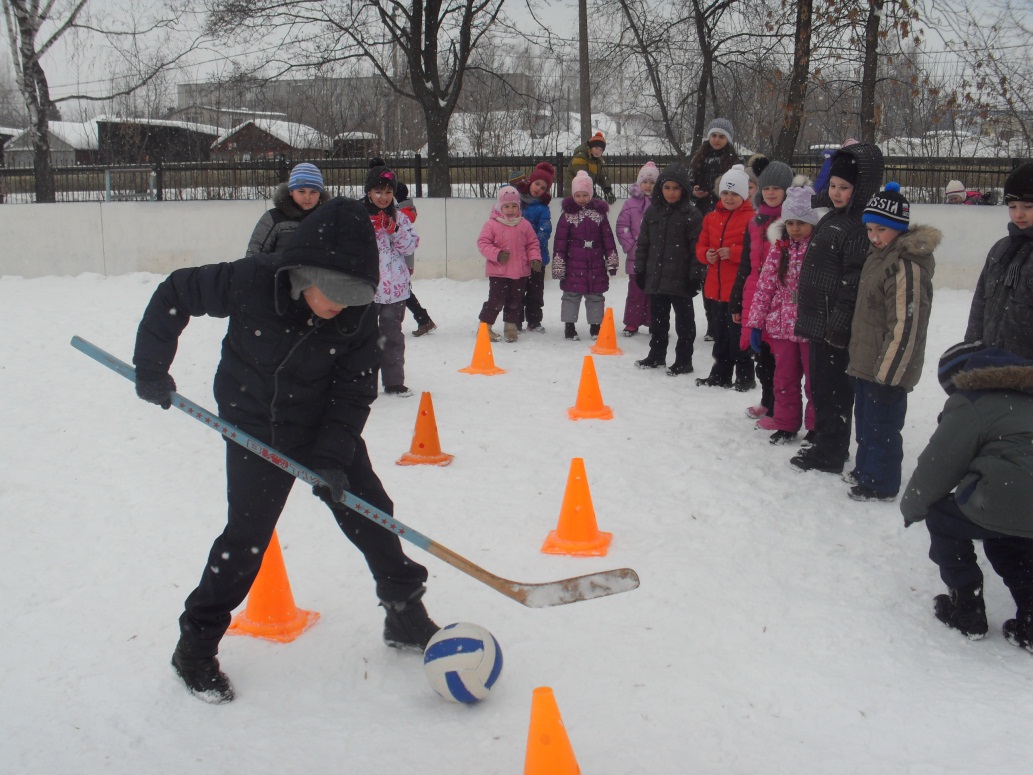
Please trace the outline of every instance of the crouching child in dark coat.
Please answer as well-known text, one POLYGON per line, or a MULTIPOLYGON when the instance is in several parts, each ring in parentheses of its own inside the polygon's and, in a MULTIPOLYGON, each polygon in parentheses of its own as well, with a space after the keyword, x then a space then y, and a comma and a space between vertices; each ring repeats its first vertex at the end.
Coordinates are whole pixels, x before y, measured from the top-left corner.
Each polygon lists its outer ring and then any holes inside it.
MULTIPOLYGON (((287 248, 277 255, 259 254, 236 261, 174 271, 155 291, 139 326, 134 357, 139 397, 168 409, 176 383, 169 373, 181 333, 194 315, 229 318, 213 388, 221 417, 319 474, 330 486, 315 488, 350 541, 363 553, 376 584, 376 592, 387 613, 383 639, 389 646, 422 649, 437 629, 421 603, 428 571, 405 556, 396 535, 342 505, 348 491, 390 515, 394 507, 372 467, 361 433, 376 395, 380 355, 377 310, 372 303, 378 280, 378 246, 369 216, 360 203, 339 197, 328 202, 300 224, 287 248)), ((229 626, 232 612, 248 595, 295 477, 229 440, 226 455, 228 514, 225 530, 213 543, 198 586, 188 595, 180 622, 180 638, 172 658, 173 667, 193 694, 211 703, 232 701, 235 691, 216 660, 220 640, 229 626)))
POLYGON ((982 539, 986 557, 1011 593, 1017 607, 1016 616, 1003 624, 1003 633, 1008 641, 1033 653, 1033 425, 1033 362, 999 349, 985 348, 979 342, 954 345, 939 359, 938 378, 949 396, 936 429, 920 458, 899 505, 907 525, 925 519, 931 541, 929 553, 949 591, 934 598, 935 618, 972 639, 984 638, 988 631, 983 592, 983 578, 972 543, 982 539))

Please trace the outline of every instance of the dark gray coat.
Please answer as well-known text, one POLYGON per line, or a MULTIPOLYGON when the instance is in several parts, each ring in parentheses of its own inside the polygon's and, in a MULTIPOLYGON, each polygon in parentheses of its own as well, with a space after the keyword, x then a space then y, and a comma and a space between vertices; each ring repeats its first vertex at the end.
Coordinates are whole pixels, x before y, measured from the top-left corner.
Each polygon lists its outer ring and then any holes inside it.
POLYGON ((703 217, 692 201, 690 176, 687 167, 673 163, 662 171, 654 187, 651 204, 644 214, 635 251, 634 273, 645 276, 645 291, 649 293, 692 297, 700 291, 700 283, 693 279, 693 268, 700 266, 695 255, 697 241, 701 230, 703 217), (683 197, 674 205, 668 204, 662 194, 663 182, 673 180, 683 187, 683 197))
POLYGON ((1007 535, 1033 538, 1033 364, 997 350, 998 356, 974 355, 965 369, 954 376, 955 393, 948 398, 936 430, 921 455, 900 503, 906 525, 924 519, 932 505, 954 491, 957 504, 966 517, 979 526, 1007 535))
POLYGON ((858 179, 851 199, 845 208, 832 210, 823 217, 816 226, 801 268, 798 296, 798 315, 795 334, 809 340, 824 340, 837 347, 845 348, 848 343, 858 284, 869 246, 865 227, 861 220, 864 209, 872 195, 880 189, 883 171, 883 156, 875 145, 857 144, 840 149, 837 153, 853 156, 857 161, 858 179))
POLYGON ((1009 223, 1009 236, 999 241, 991 248, 975 289, 965 337, 968 342, 982 341, 986 347, 995 347, 1009 351, 1026 358, 1033 359, 1033 227, 1022 230, 1009 223))
MULTIPOLYGON (((281 251, 285 246, 287 238, 292 235, 301 221, 314 210, 304 211, 291 198, 287 183, 281 183, 274 191, 272 199, 274 206, 261 217, 253 230, 245 255, 249 256, 261 253, 273 253, 281 251)), ((325 188, 321 193, 317 207, 329 200, 329 193, 325 188)))

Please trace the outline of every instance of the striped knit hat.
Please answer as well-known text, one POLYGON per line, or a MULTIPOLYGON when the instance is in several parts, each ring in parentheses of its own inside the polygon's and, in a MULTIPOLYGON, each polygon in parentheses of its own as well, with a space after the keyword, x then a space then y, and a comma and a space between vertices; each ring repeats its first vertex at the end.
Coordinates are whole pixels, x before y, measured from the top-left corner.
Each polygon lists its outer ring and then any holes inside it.
POLYGON ((300 163, 295 166, 291 172, 288 183, 288 190, 291 191, 302 188, 310 188, 322 192, 324 185, 323 179, 320 171, 314 164, 308 163, 300 163))
POLYGON ((953 382, 954 376, 964 369, 970 358, 976 353, 984 349, 982 342, 961 342, 947 349, 939 359, 937 374, 939 383, 948 395, 952 394, 956 388, 953 382))

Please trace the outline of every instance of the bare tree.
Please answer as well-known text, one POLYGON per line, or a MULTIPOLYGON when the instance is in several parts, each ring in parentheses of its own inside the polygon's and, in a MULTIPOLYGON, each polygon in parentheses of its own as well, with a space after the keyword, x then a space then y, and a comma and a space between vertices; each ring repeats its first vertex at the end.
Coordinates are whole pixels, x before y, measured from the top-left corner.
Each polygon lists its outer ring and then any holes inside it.
POLYGON ((793 159, 803 122, 810 72, 813 18, 813 0, 783 0, 782 6, 785 11, 790 11, 795 4, 795 28, 793 56, 782 121, 774 148, 775 158, 791 164, 793 159))
POLYGON ((171 16, 154 19, 145 28, 139 29, 113 24, 97 25, 87 18, 86 11, 89 0, 45 0, 0 0, 3 11, 5 27, 15 69, 15 80, 24 101, 29 120, 29 130, 34 152, 35 193, 37 202, 55 202, 54 175, 50 157, 48 122, 58 102, 78 100, 103 102, 133 92, 151 81, 168 66, 186 55, 194 46, 189 46, 163 61, 152 63, 137 80, 111 93, 100 95, 72 94, 53 99, 42 60, 59 41, 72 33, 101 37, 113 44, 173 28, 178 18, 171 16))
POLYGON ((269 40, 271 36, 281 41, 280 55, 270 65, 280 73, 358 59, 387 82, 393 91, 418 103, 422 109, 427 136, 429 189, 432 196, 449 196, 448 124, 459 97, 472 53, 497 20, 505 0, 344 0, 332 3, 319 0, 210 0, 209 31, 228 38, 269 40))
POLYGON ((965 65, 965 77, 960 87, 959 101, 969 115, 977 117, 996 135, 995 139, 1015 155, 1033 150, 1033 53, 1029 44, 1033 31, 1029 15, 1029 4, 1010 0, 983 0, 945 3, 940 0, 932 0, 930 12, 946 40, 948 49, 955 53, 965 65), (1019 147, 1012 148, 1014 139, 1020 140, 1019 147))

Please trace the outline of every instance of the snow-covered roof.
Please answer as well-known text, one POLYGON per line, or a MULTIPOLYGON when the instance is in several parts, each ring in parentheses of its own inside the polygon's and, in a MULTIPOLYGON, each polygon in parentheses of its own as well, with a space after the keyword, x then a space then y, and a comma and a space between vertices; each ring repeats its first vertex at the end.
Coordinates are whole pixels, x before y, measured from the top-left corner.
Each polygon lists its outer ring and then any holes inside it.
POLYGON ((121 117, 105 117, 96 118, 97 122, 129 124, 141 124, 150 126, 180 128, 203 134, 218 136, 222 131, 219 127, 191 122, 171 120, 121 117))
POLYGON ((252 119, 241 124, 218 136, 212 146, 219 145, 247 126, 252 125, 294 148, 310 148, 329 149, 333 146, 331 139, 312 127, 297 123, 266 119, 252 119))
MULTIPOLYGON (((99 138, 96 120, 81 122, 49 121, 49 133, 74 150, 97 150, 99 146, 99 138)), ((16 135, 8 143, 8 149, 28 143, 28 129, 18 129, 16 135)))
POLYGON ((350 132, 344 132, 337 134, 334 138, 335 141, 346 140, 375 140, 379 136, 375 133, 356 131, 352 131, 350 132))

